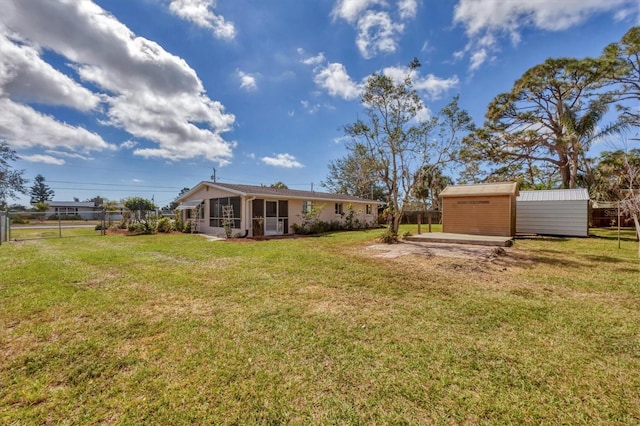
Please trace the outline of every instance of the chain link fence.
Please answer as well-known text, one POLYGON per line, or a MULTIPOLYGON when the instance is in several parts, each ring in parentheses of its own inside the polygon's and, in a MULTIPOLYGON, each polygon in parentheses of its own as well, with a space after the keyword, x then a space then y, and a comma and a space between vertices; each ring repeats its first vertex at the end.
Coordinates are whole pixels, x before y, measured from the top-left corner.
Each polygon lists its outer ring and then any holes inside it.
POLYGON ((56 238, 87 236, 99 236, 105 234, 105 230, 108 225, 108 216, 104 211, 90 210, 76 210, 71 213, 58 214, 47 212, 11 211, 0 213, 2 229, 0 233, 0 242, 28 240, 33 239, 56 238))

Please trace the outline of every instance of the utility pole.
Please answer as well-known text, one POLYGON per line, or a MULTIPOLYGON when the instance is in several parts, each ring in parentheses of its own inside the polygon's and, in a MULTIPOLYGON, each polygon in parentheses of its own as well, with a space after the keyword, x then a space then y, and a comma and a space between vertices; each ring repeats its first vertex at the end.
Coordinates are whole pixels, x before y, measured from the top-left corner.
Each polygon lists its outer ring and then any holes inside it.
POLYGON ((216 181, 216 170, 217 169, 213 168, 213 174, 211 176, 212 181, 215 183, 216 181))

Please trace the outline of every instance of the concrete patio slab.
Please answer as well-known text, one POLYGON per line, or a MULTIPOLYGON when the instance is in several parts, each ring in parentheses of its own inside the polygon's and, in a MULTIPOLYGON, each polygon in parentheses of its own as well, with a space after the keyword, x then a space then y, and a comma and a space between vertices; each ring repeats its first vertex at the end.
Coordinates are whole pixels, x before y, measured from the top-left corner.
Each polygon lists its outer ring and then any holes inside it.
POLYGON ((444 243, 453 244, 464 244, 489 246, 510 247, 513 243, 513 237, 487 236, 436 232, 434 233, 424 233, 403 238, 407 241, 424 242, 444 243))

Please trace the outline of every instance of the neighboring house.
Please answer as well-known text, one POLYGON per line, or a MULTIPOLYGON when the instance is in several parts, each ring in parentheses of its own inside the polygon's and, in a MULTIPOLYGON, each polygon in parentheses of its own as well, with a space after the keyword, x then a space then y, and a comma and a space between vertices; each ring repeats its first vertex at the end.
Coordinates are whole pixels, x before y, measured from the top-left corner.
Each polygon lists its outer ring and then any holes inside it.
POLYGON ((177 209, 182 213, 182 221, 191 221, 197 232, 213 235, 225 235, 223 224, 225 218, 233 221, 233 235, 239 234, 251 236, 292 234, 295 226, 302 224, 305 213, 315 208, 318 212, 317 220, 329 223, 335 221, 343 223, 351 207, 358 222, 370 226, 376 223, 378 202, 345 195, 257 186, 231 184, 207 181, 202 181, 188 192, 177 199, 180 204, 177 209))
POLYGON ((442 198, 443 224, 443 232, 450 233, 512 237, 516 234, 516 198, 518 194, 518 184, 513 182, 493 183, 466 185, 448 186, 439 194, 442 198))
MULTIPOLYGON (((53 217, 63 219, 77 218, 91 220, 98 220, 102 218, 102 208, 95 205, 95 203, 91 201, 87 202, 65 201, 51 201, 47 203, 50 206, 46 212, 46 217, 49 218, 53 217)), ((122 213, 124 209, 123 205, 118 204, 119 209, 110 215, 112 220, 118 220, 122 218, 122 213)))
POLYGON ((101 209, 97 208, 93 202, 58 201, 51 201, 47 203, 49 207, 46 213, 46 217, 48 218, 52 216, 62 219, 76 217, 83 219, 93 220, 100 218, 101 209))
POLYGON ((517 199, 517 234, 531 234, 565 236, 589 237, 590 198, 587 189, 558 189, 556 190, 545 190, 521 191, 517 199))

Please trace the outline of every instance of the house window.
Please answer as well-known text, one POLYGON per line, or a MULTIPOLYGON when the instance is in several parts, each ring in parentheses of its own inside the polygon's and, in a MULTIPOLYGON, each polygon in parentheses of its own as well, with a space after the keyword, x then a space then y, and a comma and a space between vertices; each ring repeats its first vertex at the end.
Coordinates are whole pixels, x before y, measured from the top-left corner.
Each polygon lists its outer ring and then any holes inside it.
POLYGON ((344 212, 343 211, 343 203, 335 203, 335 214, 340 214, 341 216, 344 212))
POLYGON ((205 206, 203 201, 200 205, 195 208, 186 210, 186 218, 194 220, 199 219, 204 219, 204 210, 205 206))
POLYGON ((371 215, 372 213, 372 205, 368 204, 367 203, 365 210, 365 211, 367 215, 371 215))
POLYGON ((225 197, 219 198, 210 199, 210 227, 224 227, 224 206, 232 206, 233 214, 233 223, 232 227, 239 229, 241 226, 240 210, 241 206, 241 202, 240 197, 225 197))
POLYGON ((304 201, 303 204, 302 208, 302 212, 303 214, 307 214, 311 212, 313 209, 313 202, 311 201, 304 201))

